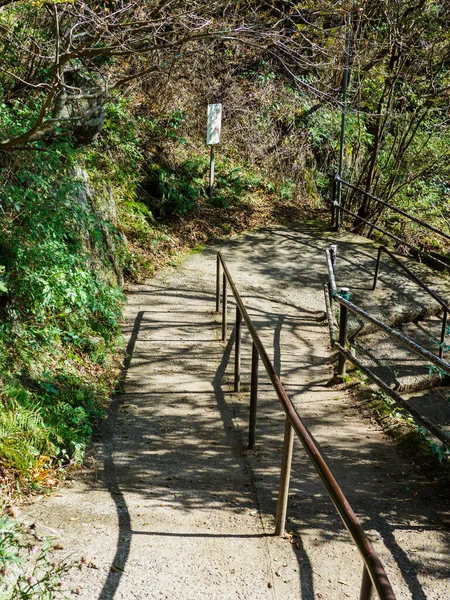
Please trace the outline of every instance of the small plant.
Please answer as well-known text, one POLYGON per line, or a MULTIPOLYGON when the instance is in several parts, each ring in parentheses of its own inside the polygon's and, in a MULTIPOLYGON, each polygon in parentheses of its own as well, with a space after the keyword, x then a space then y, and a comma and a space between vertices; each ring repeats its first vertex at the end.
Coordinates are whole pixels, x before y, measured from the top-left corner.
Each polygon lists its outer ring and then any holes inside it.
POLYGON ((159 218, 168 217, 173 214, 183 215, 193 210, 201 197, 205 195, 204 175, 207 168, 206 161, 202 158, 186 160, 177 168, 164 163, 153 163, 148 168, 146 177, 141 186, 144 193, 142 199, 153 215, 159 218))
POLYGON ((291 200, 294 196, 296 185, 294 181, 289 179, 287 180, 286 180, 281 188, 280 192, 280 196, 282 200, 291 200))
POLYGON ((66 597, 62 589, 61 575, 69 570, 70 566, 66 560, 59 561, 55 559, 52 553, 52 542, 49 538, 43 541, 36 536, 32 528, 28 528, 9 517, 5 516, 0 518, 0 600, 53 600, 66 597))
POLYGON ((235 167, 230 170, 225 160, 217 165, 217 172, 213 202, 217 206, 227 208, 236 204, 243 198, 245 194, 254 190, 262 186, 262 178, 250 171, 241 167, 235 167))
POLYGON ((450 456, 449 450, 447 446, 445 444, 441 443, 431 442, 431 445, 430 443, 432 453, 437 457, 440 463, 444 462, 444 458, 449 458, 450 456))

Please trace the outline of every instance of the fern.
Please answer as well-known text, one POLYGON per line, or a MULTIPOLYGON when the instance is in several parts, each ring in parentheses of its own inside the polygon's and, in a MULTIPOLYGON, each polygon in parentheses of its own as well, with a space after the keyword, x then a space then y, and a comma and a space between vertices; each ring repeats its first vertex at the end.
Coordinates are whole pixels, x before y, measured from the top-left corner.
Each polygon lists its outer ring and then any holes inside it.
POLYGON ((3 464, 14 468, 24 473, 28 472, 37 464, 40 455, 47 455, 51 456, 55 454, 55 446, 52 440, 52 433, 42 417, 41 412, 42 408, 38 403, 33 406, 29 393, 21 387, 5 386, 4 393, 9 395, 3 401, 3 406, 0 412, 0 454, 3 464))

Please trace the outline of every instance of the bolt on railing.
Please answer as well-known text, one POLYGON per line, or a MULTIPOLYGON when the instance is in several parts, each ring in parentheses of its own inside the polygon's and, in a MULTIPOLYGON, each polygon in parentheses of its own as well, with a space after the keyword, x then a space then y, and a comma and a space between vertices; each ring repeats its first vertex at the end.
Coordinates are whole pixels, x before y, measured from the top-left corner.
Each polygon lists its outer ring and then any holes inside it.
POLYGON ((222 255, 217 252, 217 264, 216 309, 220 304, 220 275, 223 268, 222 341, 226 341, 227 325, 227 305, 226 282, 228 282, 236 304, 235 367, 235 391, 239 390, 240 375, 241 321, 245 323, 252 340, 252 356, 249 431, 249 449, 255 446, 256 428, 258 383, 258 364, 261 359, 286 416, 284 437, 283 454, 277 507, 275 533, 281 536, 284 532, 287 512, 289 485, 293 451, 294 434, 296 434, 323 483, 328 494, 359 551, 364 565, 360 593, 360 600, 371 600, 375 592, 379 595, 380 600, 395 600, 395 596, 383 566, 379 557, 361 526, 357 518, 320 452, 285 391, 256 329, 238 292, 222 255))

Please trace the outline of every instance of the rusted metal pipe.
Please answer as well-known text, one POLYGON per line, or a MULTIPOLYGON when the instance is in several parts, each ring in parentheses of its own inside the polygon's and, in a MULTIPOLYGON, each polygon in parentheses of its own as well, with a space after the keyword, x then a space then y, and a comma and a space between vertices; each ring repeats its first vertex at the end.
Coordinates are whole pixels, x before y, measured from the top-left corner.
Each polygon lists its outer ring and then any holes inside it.
POLYGON ((444 372, 450 375, 450 364, 415 342, 403 334, 392 328, 343 297, 339 295, 334 277, 330 260, 330 255, 328 250, 326 250, 328 272, 331 290, 333 299, 340 304, 346 306, 352 313, 356 314, 372 323, 387 333, 392 337, 396 338, 400 343, 408 348, 418 355, 424 358, 444 372))
POLYGON ((439 351, 439 357, 442 358, 444 350, 446 335, 447 324, 448 318, 448 310, 444 309, 442 325, 440 342, 439 351))
POLYGON ((248 448, 253 449, 255 445, 256 437, 257 406, 258 394, 258 379, 259 357, 257 348, 254 342, 252 344, 252 354, 251 377, 250 403, 249 420, 249 437, 248 448))
POLYGON ((353 212, 347 209, 340 205, 340 210, 361 221, 384 234, 394 240, 398 243, 411 249, 426 257, 432 261, 439 264, 442 268, 447 270, 450 269, 450 265, 427 253, 422 251, 417 247, 407 241, 400 238, 394 234, 353 212))
POLYGON ((450 447, 450 435, 445 432, 419 412, 398 393, 376 375, 367 367, 347 350, 336 341, 333 346, 359 369, 365 375, 371 380, 400 406, 406 410, 417 422, 431 433, 448 447, 450 447))
POLYGON ((334 300, 338 302, 339 304, 344 305, 352 312, 362 317, 388 333, 392 337, 396 338, 401 344, 407 347, 416 354, 424 358, 436 366, 445 373, 450 374, 450 364, 437 356, 428 350, 424 348, 403 334, 385 324, 385 323, 374 317, 365 311, 339 295, 334 295, 334 300))
POLYGON ((342 184, 352 189, 377 202, 402 215, 413 221, 418 224, 449 240, 450 240, 450 235, 409 214, 401 209, 391 204, 348 182, 343 179, 336 173, 336 180, 342 184))
POLYGON ((333 318, 331 302, 330 295, 330 288, 329 284, 324 284, 324 291, 326 310, 327 317, 329 328, 330 336, 330 340, 332 345, 336 342, 335 334, 335 328, 333 318))
POLYGON ((334 296, 334 295, 337 291, 337 287, 335 278, 335 274, 330 250, 326 249, 325 251, 326 255, 329 280, 331 295, 334 296))
POLYGON ((223 289, 222 312, 222 341, 226 341, 227 325, 227 276, 225 272, 223 274, 223 284, 222 289, 223 289))
POLYGON ((334 174, 332 177, 332 188, 331 209, 331 228, 334 229, 335 225, 335 221, 336 209, 335 207, 337 202, 336 199, 336 178, 334 174))
POLYGON ((285 425, 284 439, 279 492, 278 498, 276 520, 275 531, 275 535, 280 536, 284 534, 285 528, 290 480, 291 467, 292 463, 294 436, 294 430, 290 422, 289 418, 286 418, 285 425))
POLYGON ((220 285, 221 269, 221 265, 219 257, 217 257, 216 274, 216 313, 219 313, 220 309, 220 285))
POLYGON ((236 306, 236 317, 235 340, 235 359, 234 382, 234 392, 240 392, 240 382, 241 360, 241 331, 242 319, 240 311, 238 306, 236 306))
POLYGON ((375 291, 377 285, 380 266, 381 257, 382 249, 385 246, 380 246, 378 250, 377 257, 376 265, 373 282, 372 291, 375 291))
POLYGON ((329 249, 330 253, 331 262, 333 270, 334 275, 336 278, 336 274, 337 254, 337 244, 332 244, 329 249))
POLYGON ((395 596, 386 573, 379 557, 361 526, 355 514, 337 483, 329 468, 286 393, 243 303, 238 292, 221 253, 219 254, 224 273, 228 280, 234 297, 250 334, 285 413, 301 442, 311 462, 315 468, 324 485, 326 490, 357 547, 376 590, 381 600, 395 600, 395 596))
POLYGON ((396 255, 384 246, 380 246, 378 252, 377 262, 373 286, 372 290, 375 290, 378 278, 378 273, 380 265, 381 257, 382 252, 386 253, 389 257, 407 273, 410 278, 430 295, 447 311, 450 311, 450 307, 440 295, 435 292, 424 282, 395 256, 396 255))
MULTIPOLYGON (((347 345, 347 337, 348 315, 348 309, 346 305, 342 304, 340 306, 339 331, 339 344, 346 349, 347 345)), ((338 362, 338 375, 341 377, 345 377, 346 373, 346 360, 345 356, 341 353, 339 353, 338 362)), ((341 293, 348 295, 349 293, 349 288, 345 287, 341 289, 341 293)))
POLYGON ((375 589, 365 566, 364 565, 361 585, 360 596, 360 600, 372 600, 375 593, 375 589))

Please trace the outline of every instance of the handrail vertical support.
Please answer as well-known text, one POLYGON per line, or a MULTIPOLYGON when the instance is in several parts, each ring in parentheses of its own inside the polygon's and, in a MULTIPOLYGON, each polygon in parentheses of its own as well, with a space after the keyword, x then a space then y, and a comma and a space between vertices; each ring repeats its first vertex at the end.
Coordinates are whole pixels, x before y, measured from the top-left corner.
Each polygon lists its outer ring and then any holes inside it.
POLYGON ((366 567, 364 565, 363 571, 361 587, 360 596, 360 600, 372 600, 374 596, 375 590, 366 567))
POLYGON ((448 317, 448 311, 444 309, 441 334, 440 344, 439 351, 439 358, 442 358, 443 356, 445 341, 447 325, 448 317))
POLYGON ((286 418, 282 461, 280 485, 277 508, 275 532, 275 535, 280 536, 284 534, 287 511, 288 496, 289 490, 291 467, 293 451, 294 434, 294 430, 288 418, 286 418))
POLYGON ((256 433, 257 404, 258 394, 258 378, 259 356, 257 348, 253 341, 252 348, 251 382, 250 399, 249 430, 249 439, 248 448, 253 449, 255 445, 256 433))
POLYGON ((216 313, 219 313, 220 309, 220 285, 221 267, 219 254, 217 254, 216 275, 216 313))
POLYGON ((223 275, 223 289, 222 312, 222 341, 225 341, 226 337, 227 327, 227 278, 225 272, 223 275))
MULTIPOLYGON (((332 270, 335 278, 336 277, 336 273, 337 251, 337 244, 331 244, 329 250, 328 250, 330 258, 332 270)), ((330 303, 330 307, 332 307, 333 303, 333 299, 331 287, 329 281, 328 284, 328 291, 330 303)))
POLYGON ((235 360, 234 383, 234 392, 240 392, 240 377, 241 355, 241 340, 242 320, 242 316, 238 306, 236 306, 236 318, 235 341, 235 360))
POLYGON ((335 229, 336 208, 336 179, 334 174, 333 173, 332 180, 332 187, 331 208, 331 229, 335 229))
POLYGON ((333 272, 336 278, 336 273, 337 253, 337 244, 331 244, 329 249, 330 253, 331 262, 332 264, 333 272))
POLYGON ((342 188, 342 184, 340 178, 336 175, 335 180, 336 178, 336 190, 335 213, 335 231, 338 232, 340 231, 341 223, 341 208, 342 188))
MULTIPOLYGON (((345 305, 341 304, 340 307, 339 330, 339 343, 343 348, 347 348, 347 334, 348 314, 348 310, 345 305)), ((338 360, 338 376, 343 378, 346 374, 346 358, 343 354, 339 353, 338 360)), ((341 288, 341 294, 348 296, 349 292, 349 288, 343 287, 345 288, 341 288)))
POLYGON ((380 265, 381 259, 381 254, 385 247, 381 246, 380 246, 378 250, 378 252, 376 266, 373 283, 372 292, 376 289, 378 278, 380 265))

